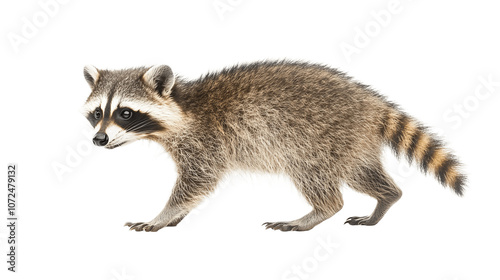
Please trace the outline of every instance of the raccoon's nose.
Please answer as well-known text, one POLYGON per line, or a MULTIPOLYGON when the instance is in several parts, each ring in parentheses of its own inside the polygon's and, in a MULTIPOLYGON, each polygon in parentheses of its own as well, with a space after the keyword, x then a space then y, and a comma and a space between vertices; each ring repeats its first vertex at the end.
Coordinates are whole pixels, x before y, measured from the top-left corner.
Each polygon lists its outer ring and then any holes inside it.
POLYGON ((93 139, 93 143, 97 146, 104 146, 108 143, 109 139, 107 135, 108 134, 106 134, 102 132, 97 132, 93 139))

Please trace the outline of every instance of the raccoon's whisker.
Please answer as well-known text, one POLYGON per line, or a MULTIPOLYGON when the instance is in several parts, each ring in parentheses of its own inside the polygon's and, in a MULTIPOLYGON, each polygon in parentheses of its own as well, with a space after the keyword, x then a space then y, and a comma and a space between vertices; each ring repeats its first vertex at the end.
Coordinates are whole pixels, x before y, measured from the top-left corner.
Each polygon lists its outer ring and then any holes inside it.
POLYGON ((137 123, 131 123, 124 127, 125 130, 132 130, 136 128, 137 127, 142 126, 145 122, 145 120, 142 121, 137 123))
POLYGON ((148 119, 144 119, 138 122, 132 123, 131 122, 128 126, 128 127, 132 127, 142 125, 151 121, 148 119))
POLYGON ((115 135, 114 139, 113 139, 107 144, 112 144, 118 141, 116 140, 120 138, 124 135, 125 135, 126 131, 121 131, 119 132, 115 135))
POLYGON ((144 120, 141 120, 143 121, 134 124, 127 128, 127 130, 132 131, 136 131, 140 129, 149 125, 154 124, 154 122, 148 119, 144 120))
POLYGON ((147 125, 151 123, 151 121, 147 120, 143 120, 143 121, 133 124, 125 128, 126 130, 130 131, 134 131, 146 126, 147 125))

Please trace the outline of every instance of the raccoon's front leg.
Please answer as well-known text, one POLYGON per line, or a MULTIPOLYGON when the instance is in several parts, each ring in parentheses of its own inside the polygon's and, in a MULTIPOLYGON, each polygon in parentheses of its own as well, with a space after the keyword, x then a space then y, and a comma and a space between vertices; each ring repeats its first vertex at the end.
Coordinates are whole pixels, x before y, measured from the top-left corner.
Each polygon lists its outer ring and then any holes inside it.
POLYGON ((164 227, 177 225, 187 214, 201 202, 203 198, 211 192, 216 186, 218 177, 214 174, 200 173, 187 172, 185 173, 181 173, 172 191, 170 198, 162 211, 154 219, 149 222, 130 223, 126 223, 125 226, 129 226, 130 230, 143 231, 150 231, 155 232, 164 227))

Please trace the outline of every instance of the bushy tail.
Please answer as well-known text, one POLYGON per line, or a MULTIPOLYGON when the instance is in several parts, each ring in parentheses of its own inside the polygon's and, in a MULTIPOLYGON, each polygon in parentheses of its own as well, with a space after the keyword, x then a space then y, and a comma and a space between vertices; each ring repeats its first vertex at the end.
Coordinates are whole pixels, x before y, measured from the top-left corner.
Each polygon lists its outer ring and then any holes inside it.
POLYGON ((430 172, 438 179, 440 183, 453 189, 458 195, 462 196, 467 177, 459 172, 460 164, 455 156, 451 154, 435 136, 427 131, 427 129, 415 120, 391 105, 391 107, 384 118, 381 128, 381 132, 388 145, 392 148, 396 155, 405 154, 409 162, 416 161, 424 173, 430 172))

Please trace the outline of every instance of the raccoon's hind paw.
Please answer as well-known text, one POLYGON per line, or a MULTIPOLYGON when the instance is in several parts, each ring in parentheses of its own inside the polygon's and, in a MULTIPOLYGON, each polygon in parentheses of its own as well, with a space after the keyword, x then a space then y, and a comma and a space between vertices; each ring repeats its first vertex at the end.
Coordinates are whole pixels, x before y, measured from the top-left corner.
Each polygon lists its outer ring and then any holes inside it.
POLYGON ((136 223, 132 223, 128 222, 123 226, 127 226, 131 228, 128 230, 142 231, 151 232, 155 232, 164 227, 164 226, 148 223, 141 223, 143 222, 136 223))
POLYGON ((347 224, 354 225, 364 225, 371 226, 369 225, 374 225, 377 223, 372 221, 371 216, 365 216, 361 217, 353 216, 354 217, 349 217, 345 222, 344 224, 349 223, 347 224))

